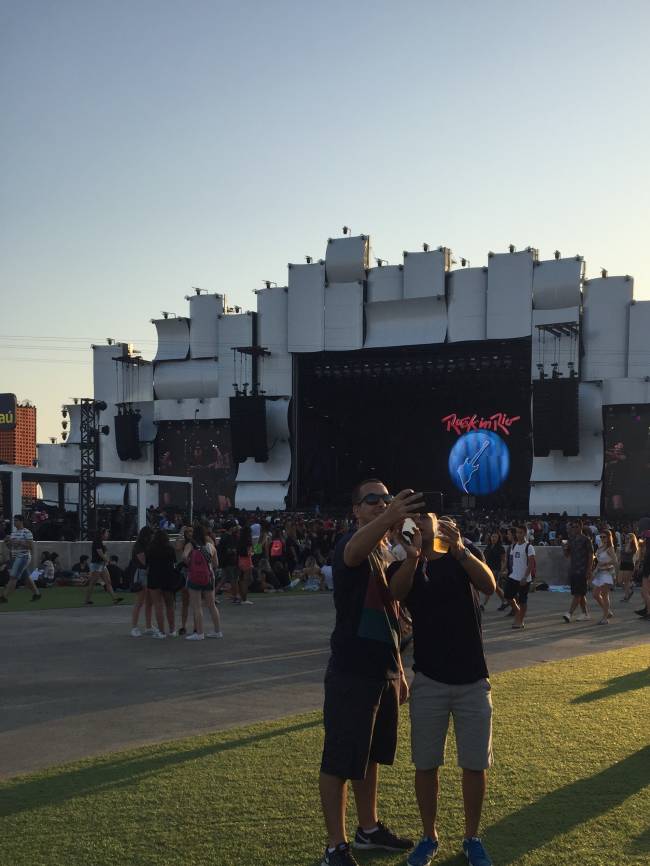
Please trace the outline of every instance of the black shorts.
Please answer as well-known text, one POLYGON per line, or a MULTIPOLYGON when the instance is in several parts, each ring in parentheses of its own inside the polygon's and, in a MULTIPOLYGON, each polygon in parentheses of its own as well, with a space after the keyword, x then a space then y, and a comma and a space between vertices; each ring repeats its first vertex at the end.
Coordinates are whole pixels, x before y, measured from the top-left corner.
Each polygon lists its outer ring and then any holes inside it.
POLYGON ((396 752, 399 705, 399 679, 385 680, 366 679, 354 674, 341 673, 328 669, 325 678, 324 722, 325 736, 321 766, 321 772, 344 779, 361 780, 365 778, 368 763, 372 761, 383 764, 393 764, 396 752))
POLYGON ((577 596, 585 596, 587 593, 587 580, 586 573, 582 572, 572 572, 569 574, 570 590, 572 595, 577 596))
POLYGON ((509 600, 516 599, 519 604, 526 605, 530 586, 530 581, 522 585, 520 582, 509 577, 504 588, 504 597, 509 600))

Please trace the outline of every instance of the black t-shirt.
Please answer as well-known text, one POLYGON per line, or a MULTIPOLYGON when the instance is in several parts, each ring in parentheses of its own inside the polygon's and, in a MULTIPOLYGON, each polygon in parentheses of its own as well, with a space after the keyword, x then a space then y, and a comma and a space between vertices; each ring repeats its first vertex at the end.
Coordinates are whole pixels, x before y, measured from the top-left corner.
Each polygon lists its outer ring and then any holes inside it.
POLYGON ((221 567, 231 567, 237 565, 238 556, 237 551, 238 542, 232 534, 225 532, 221 537, 217 549, 218 560, 221 567))
MULTIPOLYGON (((413 669, 436 681, 448 684, 469 684, 489 676, 483 648, 480 609, 478 596, 461 564, 448 553, 437 559, 418 562, 411 591, 405 600, 413 621, 414 655, 413 669)), ((479 559, 484 559, 478 550, 466 542, 467 549, 479 559)), ((389 579, 399 567, 401 563, 393 563, 389 568, 389 579)))
POLYGON ((104 562, 104 555, 106 552, 106 548, 102 541, 93 541, 92 544, 91 562, 96 563, 104 562))
POLYGON ((501 563, 502 559, 505 555, 505 547, 499 542, 494 545, 488 544, 485 549, 484 552, 485 561, 493 572, 494 576, 498 578, 501 568, 501 563))
POLYGON ((357 567, 347 567, 343 557, 345 546, 355 532, 350 532, 341 538, 335 549, 333 560, 333 579, 336 622, 331 638, 332 655, 330 661, 331 669, 378 680, 395 679, 400 675, 399 652, 400 637, 398 619, 398 605, 390 594, 385 575, 385 564, 377 550, 357 567))

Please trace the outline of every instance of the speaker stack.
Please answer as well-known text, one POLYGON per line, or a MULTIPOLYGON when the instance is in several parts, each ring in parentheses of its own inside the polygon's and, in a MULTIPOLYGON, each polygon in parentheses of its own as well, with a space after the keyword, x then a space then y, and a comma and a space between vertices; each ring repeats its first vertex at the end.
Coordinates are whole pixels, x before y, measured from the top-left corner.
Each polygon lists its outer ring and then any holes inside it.
POLYGON ((129 412, 120 414, 114 417, 114 425, 116 448, 119 459, 124 461, 141 459, 141 450, 139 434, 140 415, 139 412, 129 412))
POLYGON ((553 450, 561 450, 564 456, 577 456, 579 452, 579 422, 578 377, 560 378, 550 377, 533 381, 533 442, 534 456, 545 457, 553 450))
POLYGON ((264 397, 254 396, 241 396, 230 398, 230 410, 232 451, 234 461, 238 463, 245 461, 248 457, 252 457, 258 462, 264 462, 268 460, 267 434, 266 425, 266 405, 264 397))

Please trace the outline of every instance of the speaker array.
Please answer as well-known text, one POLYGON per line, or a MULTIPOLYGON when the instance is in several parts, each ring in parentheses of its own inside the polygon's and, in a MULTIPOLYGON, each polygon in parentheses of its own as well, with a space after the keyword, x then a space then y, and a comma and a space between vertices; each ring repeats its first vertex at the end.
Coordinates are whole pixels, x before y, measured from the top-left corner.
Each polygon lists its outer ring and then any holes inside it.
POLYGON ((248 396, 230 398, 230 410, 233 461, 240 463, 252 456, 257 462, 265 462, 268 458, 268 453, 266 423, 266 406, 264 397, 248 396))
POLYGON ((579 418, 578 395, 578 378, 549 378, 533 381, 533 434, 534 456, 548 456, 551 450, 561 450, 565 456, 576 456, 579 452, 579 418))
POLYGON ((114 421, 114 426, 116 446, 117 453, 120 460, 136 460, 141 459, 141 450, 139 432, 140 417, 139 413, 129 413, 115 416, 114 421))

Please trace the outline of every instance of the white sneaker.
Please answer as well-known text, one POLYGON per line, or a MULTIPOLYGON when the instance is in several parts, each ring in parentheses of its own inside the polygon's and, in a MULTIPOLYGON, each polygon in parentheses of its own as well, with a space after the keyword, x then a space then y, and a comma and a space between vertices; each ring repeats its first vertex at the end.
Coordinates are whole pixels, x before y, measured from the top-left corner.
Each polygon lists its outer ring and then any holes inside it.
POLYGON ((169 637, 174 638, 176 638, 178 635, 177 631, 175 630, 169 633, 169 637))
POLYGON ((565 622, 570 623, 572 620, 572 614, 567 612, 568 613, 563 614, 563 618, 565 622))
POLYGON ((165 639, 166 635, 160 631, 156 630, 152 636, 153 639, 165 639))
POLYGON ((135 627, 131 630, 130 635, 133 637, 140 637, 142 634, 141 630, 137 627, 135 627))
POLYGON ((241 603, 245 605, 253 605, 253 601, 247 599, 241 602, 241 603))
POLYGON ((590 620, 591 618, 590 614, 586 613, 582 613, 578 615, 575 618, 576 621, 583 621, 590 620))
POLYGON ((185 640, 191 641, 195 641, 204 640, 205 636, 202 632, 201 634, 195 632, 193 634, 186 636, 185 640))
POLYGON ((147 635, 154 635, 158 629, 151 627, 145 629, 142 633, 142 634, 147 635))
POLYGON ((223 633, 220 631, 216 632, 208 633, 204 636, 207 638, 215 638, 219 639, 223 638, 223 633))

